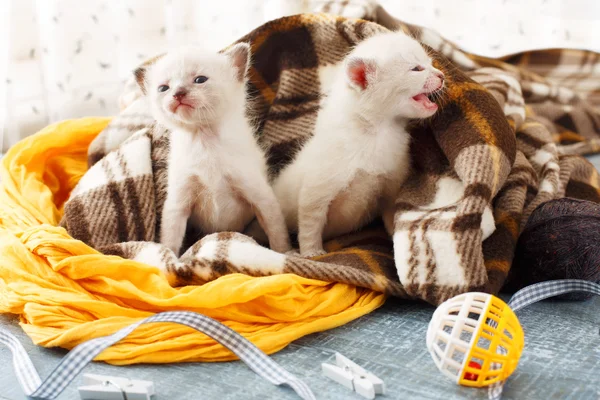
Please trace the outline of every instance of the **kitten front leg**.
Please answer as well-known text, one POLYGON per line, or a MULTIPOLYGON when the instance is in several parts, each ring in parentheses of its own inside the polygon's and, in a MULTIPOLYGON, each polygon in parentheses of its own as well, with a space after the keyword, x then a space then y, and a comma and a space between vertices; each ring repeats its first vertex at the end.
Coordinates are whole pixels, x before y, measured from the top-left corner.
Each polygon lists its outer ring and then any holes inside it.
POLYGON ((304 257, 313 257, 327 253, 323 247, 323 233, 330 205, 339 191, 323 183, 315 186, 303 186, 300 192, 298 216, 298 239, 300 247, 300 254, 304 257))
POLYGON ((168 195, 164 205, 162 213, 161 226, 160 243, 172 250, 178 257, 181 249, 186 231, 187 222, 189 218, 190 214, 189 208, 181 205, 186 203, 175 196, 168 195))
POLYGON ((291 248, 289 236, 284 217, 279 203, 272 189, 266 180, 261 175, 249 176, 251 174, 245 174, 237 178, 232 178, 232 184, 240 191, 242 195, 250 204, 255 212, 258 222, 265 232, 269 240, 269 245, 272 250, 282 253, 288 252, 291 248))

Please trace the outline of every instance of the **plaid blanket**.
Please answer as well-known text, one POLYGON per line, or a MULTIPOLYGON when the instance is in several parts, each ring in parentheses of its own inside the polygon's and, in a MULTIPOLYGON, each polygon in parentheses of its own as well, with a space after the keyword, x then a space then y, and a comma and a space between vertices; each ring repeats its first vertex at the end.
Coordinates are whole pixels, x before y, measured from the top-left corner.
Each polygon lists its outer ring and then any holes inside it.
MULTIPOLYGON (((253 58, 248 87, 259 121, 258 138, 268 150, 268 158, 274 174, 287 164, 312 131, 319 108, 321 88, 327 85, 331 70, 358 41, 388 29, 401 29, 419 39, 433 53, 434 65, 446 74, 447 91, 440 101, 440 110, 430 122, 411 127, 413 172, 396 200, 395 232, 391 238, 378 222, 352 234, 329 241, 325 247, 329 253, 309 260, 275 253, 241 233, 223 232, 198 238, 191 231, 187 236, 189 248, 180 258, 155 241, 161 230, 157 217, 164 202, 169 133, 154 124, 138 125, 143 97, 132 78, 121 100, 124 109, 89 148, 90 169, 74 190, 65 206, 62 224, 73 235, 107 254, 112 254, 161 267, 172 285, 201 284, 225 274, 242 273, 256 276, 289 273, 317 279, 349 283, 396 296, 419 299, 437 304, 458 293, 475 290, 498 293, 510 270, 517 238, 533 209, 547 200, 567 196, 599 202, 600 181, 594 167, 575 153, 594 150, 600 129, 600 113, 585 96, 594 94, 555 85, 551 79, 503 61, 478 57, 464 52, 432 31, 397 21, 374 3, 364 1, 347 8, 348 2, 320 3, 321 11, 333 11, 344 16, 325 14, 303 14, 270 21, 239 40, 251 43, 253 58), (121 144, 107 138, 120 136, 114 130, 129 130, 132 135, 121 144)), ((525 55, 512 57, 512 62, 524 62, 525 55)))

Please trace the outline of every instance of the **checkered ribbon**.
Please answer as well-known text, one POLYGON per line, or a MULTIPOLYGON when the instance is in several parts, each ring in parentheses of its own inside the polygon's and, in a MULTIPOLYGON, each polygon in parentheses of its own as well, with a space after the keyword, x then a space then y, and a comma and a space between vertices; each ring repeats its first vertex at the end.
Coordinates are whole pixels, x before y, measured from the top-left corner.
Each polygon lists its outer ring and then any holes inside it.
MULTIPOLYGON (((44 399, 55 399, 81 371, 90 362, 105 349, 121 340, 142 324, 158 322, 170 322, 182 324, 202 332, 228 348, 250 367, 254 372, 276 385, 288 384, 302 399, 309 400, 316 399, 308 386, 302 381, 281 367, 249 341, 228 327, 208 317, 192 312, 177 311, 160 313, 124 328, 109 336, 96 338, 81 344, 67 354, 43 383, 25 350, 12 333, 0 328, 0 343, 6 345, 12 352, 15 372, 24 392, 29 398, 44 399)), ((538 301, 570 292, 587 292, 600 295, 600 284, 579 280, 557 280, 535 284, 522 289, 513 295, 508 304, 515 312, 538 301)), ((500 400, 505 382, 498 382, 489 387, 488 396, 490 400, 500 400)))
MULTIPOLYGON (((568 279, 563 280, 558 280, 542 282, 525 287, 514 294, 507 305, 515 312, 539 301, 552 297, 567 293, 576 292, 585 292, 600 295, 600 284, 582 280, 568 279)), ((501 381, 489 386, 488 391, 488 400, 500 400, 501 398, 505 381, 501 381)))
POLYGON ((13 362, 17 377, 25 394, 30 398, 50 400, 56 398, 83 369, 91 361, 105 349, 118 342, 142 324, 161 322, 169 322, 181 324, 197 330, 209 336, 230 350, 249 366, 256 373, 275 385, 287 384, 304 400, 314 400, 315 396, 305 383, 284 369, 249 341, 235 331, 211 318, 193 312, 178 311, 160 313, 140 321, 118 331, 111 335, 90 340, 79 345, 70 351, 46 379, 42 382, 28 355, 23 347, 13 335, 0 327, 0 342, 8 347, 13 355, 13 362))

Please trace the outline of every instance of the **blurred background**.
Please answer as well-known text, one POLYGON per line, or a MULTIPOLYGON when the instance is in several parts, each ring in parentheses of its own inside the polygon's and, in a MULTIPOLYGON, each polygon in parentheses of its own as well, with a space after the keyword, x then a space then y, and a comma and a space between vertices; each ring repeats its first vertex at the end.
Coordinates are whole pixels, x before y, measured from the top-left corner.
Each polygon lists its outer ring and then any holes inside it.
MULTIPOLYGON (((210 48, 220 49, 266 21, 279 17, 315 9, 322 1, 314 0, 89 0, 0 0, 0 118, 0 137, 3 152, 22 138, 57 120, 87 116, 109 116, 118 113, 117 100, 125 80, 137 64, 180 43, 201 43, 210 48)), ((600 0, 380 0, 380 4, 392 15, 407 22, 433 28, 468 51, 488 56, 499 56, 524 50, 553 47, 579 48, 600 51, 600 0)), ((359 6, 363 0, 349 0, 359 6)))

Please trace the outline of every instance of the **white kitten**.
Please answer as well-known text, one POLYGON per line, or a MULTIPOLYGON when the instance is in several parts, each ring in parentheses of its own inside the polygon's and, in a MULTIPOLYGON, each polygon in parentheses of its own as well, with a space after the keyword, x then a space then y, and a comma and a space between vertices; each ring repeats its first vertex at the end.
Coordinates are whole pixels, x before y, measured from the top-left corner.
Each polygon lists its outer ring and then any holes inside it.
POLYGON ((273 188, 283 210, 288 228, 297 232, 301 255, 307 257, 323 254, 323 240, 353 231, 363 226, 382 213, 388 232, 393 230, 394 203, 400 187, 407 177, 410 168, 409 145, 410 136, 406 129, 408 120, 432 117, 438 107, 426 95, 442 89, 444 75, 432 65, 432 61, 418 42, 401 32, 377 35, 362 42, 347 56, 337 73, 316 122, 314 136, 310 138, 292 163, 284 169, 275 181, 273 188))
POLYGON ((242 43, 233 46, 221 55, 193 47, 183 47, 166 55, 151 66, 145 75, 138 71, 138 80, 149 97, 155 119, 170 130, 167 193, 162 214, 162 224, 160 242, 178 254, 182 245, 188 220, 205 234, 223 231, 242 231, 255 215, 268 236, 271 248, 282 253, 290 249, 289 237, 280 207, 268 181, 266 158, 253 136, 253 131, 245 115, 246 107, 245 79, 249 63, 249 45, 242 43))

